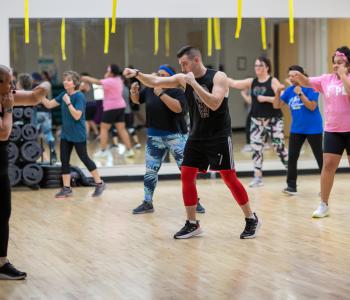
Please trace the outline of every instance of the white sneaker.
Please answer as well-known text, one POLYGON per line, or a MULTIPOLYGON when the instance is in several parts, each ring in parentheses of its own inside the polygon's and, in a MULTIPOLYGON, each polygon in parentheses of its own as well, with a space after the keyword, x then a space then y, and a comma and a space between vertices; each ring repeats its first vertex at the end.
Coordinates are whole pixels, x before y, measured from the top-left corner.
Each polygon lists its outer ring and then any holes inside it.
POLYGON ((126 158, 132 158, 136 155, 135 154, 134 150, 130 149, 126 151, 124 155, 126 158))
POLYGON ((313 212, 312 217, 315 218, 323 218, 329 216, 329 207, 326 203, 322 202, 321 202, 318 208, 313 212))
POLYGON ((134 148, 137 149, 141 149, 141 147, 142 147, 140 143, 138 143, 134 145, 134 148))
POLYGON ((97 159, 102 158, 106 158, 108 157, 110 152, 108 151, 110 150, 100 150, 94 154, 93 157, 97 159))
POLYGON ((252 152, 253 150, 253 149, 250 144, 246 144, 246 146, 245 144, 241 151, 244 152, 252 152))
POLYGON ((263 182, 261 177, 255 176, 253 180, 250 182, 249 187, 259 187, 263 186, 263 182))

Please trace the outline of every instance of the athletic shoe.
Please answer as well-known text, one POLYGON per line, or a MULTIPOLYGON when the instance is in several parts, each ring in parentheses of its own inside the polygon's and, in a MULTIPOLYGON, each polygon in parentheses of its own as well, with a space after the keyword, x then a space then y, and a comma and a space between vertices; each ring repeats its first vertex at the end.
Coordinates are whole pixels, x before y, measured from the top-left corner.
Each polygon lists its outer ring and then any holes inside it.
POLYGON ((142 147, 140 143, 138 143, 134 145, 134 148, 137 149, 141 149, 141 147, 142 147))
POLYGON ((313 212, 312 217, 315 218, 323 218, 329 216, 329 207, 326 203, 322 202, 321 202, 318 208, 313 212))
POLYGON ((241 233, 240 238, 241 239, 251 239, 256 237, 257 232, 259 229, 261 225, 261 221, 260 221, 255 213, 254 214, 255 219, 247 218, 245 218, 246 224, 244 231, 241 233))
POLYGON ((7 262, 6 264, 1 267, 0 268, 0 280, 22 280, 26 278, 27 274, 16 269, 11 263, 7 262))
POLYGON ((72 195, 72 188, 70 187, 62 187, 60 191, 57 193, 56 193, 55 197, 58 198, 64 198, 68 197, 72 195))
POLYGON ((191 222, 187 220, 183 228, 178 232, 174 235, 174 239, 186 239, 190 238, 194 236, 200 236, 203 232, 201 228, 200 227, 198 219, 195 224, 189 223, 191 222))
POLYGON ((284 193, 290 195, 296 195, 297 193, 297 189, 292 187, 288 187, 290 186, 287 187, 281 191, 284 193))
POLYGON ((126 158, 133 158, 135 156, 135 152, 131 149, 130 149, 126 151, 124 155, 126 158))
POLYGON ((153 213, 154 211, 153 205, 151 201, 147 202, 148 201, 143 201, 142 204, 137 207, 138 208, 133 209, 133 214, 138 214, 153 213))
POLYGON ((261 177, 255 176, 253 180, 250 182, 249 187, 259 187, 263 186, 263 182, 261 177))
POLYGON ((197 204, 196 208, 196 212, 199 213, 205 213, 205 209, 201 204, 199 201, 199 198, 197 204))
POLYGON ((241 151, 242 152, 252 152, 253 150, 252 146, 250 144, 246 144, 246 146, 245 144, 241 151))
POLYGON ((109 156, 110 152, 109 150, 100 150, 94 154, 93 157, 96 159, 107 158, 109 156))
POLYGON ((106 187, 106 185, 104 181, 100 182, 102 183, 96 184, 96 185, 95 189, 92 195, 92 197, 98 197, 102 194, 106 187))

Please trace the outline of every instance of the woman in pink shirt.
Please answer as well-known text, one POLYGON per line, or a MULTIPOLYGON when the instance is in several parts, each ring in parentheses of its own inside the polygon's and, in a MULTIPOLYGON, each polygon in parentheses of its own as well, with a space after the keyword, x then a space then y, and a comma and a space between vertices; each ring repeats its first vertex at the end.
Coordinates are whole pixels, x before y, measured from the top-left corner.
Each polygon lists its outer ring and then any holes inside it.
POLYGON ((297 79, 300 85, 312 87, 316 91, 322 93, 324 97, 325 127, 324 139, 323 160, 324 162, 321 174, 321 203, 317 209, 313 212, 313 217, 318 218, 322 218, 329 215, 329 209, 328 205, 329 197, 333 184, 335 174, 341 159, 344 150, 346 150, 349 162, 350 164, 350 76, 349 72, 350 68, 350 49, 344 46, 337 49, 332 58, 333 68, 333 73, 329 74, 325 74, 321 76, 308 78, 300 73, 297 74, 297 79))
POLYGON ((108 147, 108 134, 111 127, 114 124, 120 137, 124 143, 128 150, 125 153, 125 157, 129 158, 134 156, 134 152, 132 149, 130 139, 127 131, 125 127, 125 121, 124 112, 126 105, 125 101, 122 95, 123 93, 123 81, 121 77, 121 73, 119 67, 114 64, 108 66, 106 74, 104 75, 104 79, 98 79, 88 76, 82 76, 82 81, 84 81, 95 84, 102 85, 104 93, 103 108, 102 120, 100 126, 100 150, 93 156, 96 158, 108 157, 107 145, 108 147))

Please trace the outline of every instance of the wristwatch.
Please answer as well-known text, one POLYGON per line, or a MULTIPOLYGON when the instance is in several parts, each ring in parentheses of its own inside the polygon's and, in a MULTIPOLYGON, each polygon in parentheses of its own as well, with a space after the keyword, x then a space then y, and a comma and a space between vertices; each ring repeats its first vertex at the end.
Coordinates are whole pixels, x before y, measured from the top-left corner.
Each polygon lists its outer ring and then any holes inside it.
POLYGON ((304 93, 299 93, 298 95, 300 98, 303 94, 304 93))
POLYGON ((3 111, 6 113, 12 113, 13 112, 13 108, 11 107, 12 108, 8 108, 3 111))
POLYGON ((159 96, 159 98, 165 94, 165 92, 163 91, 159 94, 158 98, 159 96))
POLYGON ((132 78, 136 78, 138 75, 140 71, 141 70, 135 69, 133 70, 136 72, 134 77, 132 78))

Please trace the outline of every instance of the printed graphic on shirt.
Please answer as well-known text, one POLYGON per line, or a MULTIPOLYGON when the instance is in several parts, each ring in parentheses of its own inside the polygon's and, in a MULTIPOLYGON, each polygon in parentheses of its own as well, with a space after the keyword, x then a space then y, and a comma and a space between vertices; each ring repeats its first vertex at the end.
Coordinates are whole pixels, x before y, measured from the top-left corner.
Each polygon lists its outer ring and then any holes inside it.
POLYGON ((261 95, 265 95, 265 94, 267 90, 268 89, 264 86, 255 86, 253 89, 253 95, 257 96, 261 95))
POLYGON ((334 85, 336 84, 331 84, 327 86, 326 96, 329 97, 332 95, 338 96, 342 95, 347 96, 347 94, 344 86, 334 85))
MULTIPOLYGON (((200 115, 202 119, 209 118, 210 111, 209 110, 209 109, 200 98, 197 93, 193 90, 193 94, 198 110, 200 115)), ((205 91, 209 92, 209 90, 206 85, 202 85, 202 86, 205 91)))
POLYGON ((299 96, 295 96, 291 98, 289 104, 291 109, 293 110, 297 110, 301 109, 302 106, 304 106, 304 104, 300 98, 299 96))

